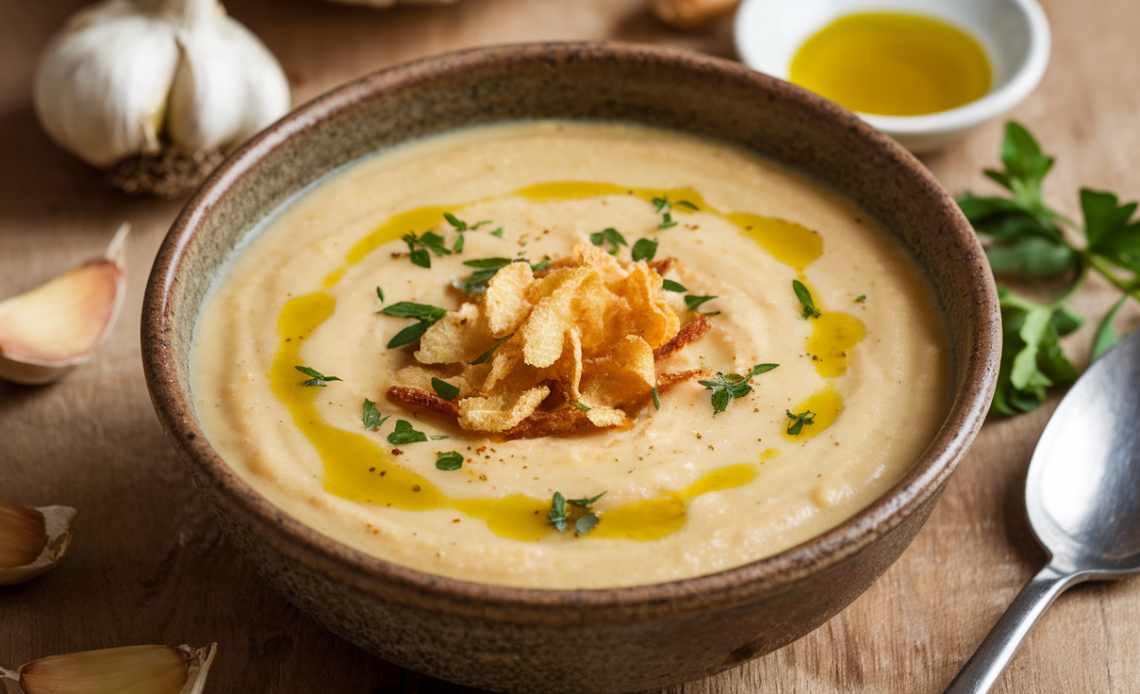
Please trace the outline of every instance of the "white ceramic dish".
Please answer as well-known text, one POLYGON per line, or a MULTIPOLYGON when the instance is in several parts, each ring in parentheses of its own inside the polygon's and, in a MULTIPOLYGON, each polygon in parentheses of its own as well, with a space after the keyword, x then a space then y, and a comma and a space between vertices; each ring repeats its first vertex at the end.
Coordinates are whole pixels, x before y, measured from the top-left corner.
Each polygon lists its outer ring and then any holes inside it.
POLYGON ((978 40, 990 59, 994 74, 993 85, 985 96, 964 106, 928 115, 903 117, 859 114, 868 123, 894 138, 913 152, 920 153, 935 150, 960 137, 974 127, 999 116, 1016 106, 1034 90, 1044 74, 1048 62, 1051 43, 1050 29, 1044 12, 1036 0, 794 0, 744 0, 738 10, 734 27, 736 48, 741 60, 751 68, 787 80, 791 61, 800 46, 812 35, 841 16, 868 11, 889 11, 919 14, 939 19, 962 29, 978 40))

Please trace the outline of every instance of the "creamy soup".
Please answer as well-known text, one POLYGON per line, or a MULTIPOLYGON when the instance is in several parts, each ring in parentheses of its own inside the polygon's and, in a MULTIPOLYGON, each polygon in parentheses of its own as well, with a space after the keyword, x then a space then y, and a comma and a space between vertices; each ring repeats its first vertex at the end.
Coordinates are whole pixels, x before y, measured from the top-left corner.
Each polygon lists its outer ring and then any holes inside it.
POLYGON ((203 310, 193 347, 193 399, 210 442, 239 475, 281 509, 319 531, 363 552, 425 572, 483 583, 551 588, 627 586, 681 579, 728 569, 790 548, 846 520, 894 485, 923 453, 947 411, 949 367, 944 329, 926 282, 909 258, 857 207, 802 176, 732 146, 680 134, 635 126, 538 122, 478 128, 428 138, 355 162, 302 193, 266 221, 232 259, 203 310), (480 298, 455 288, 480 268, 463 263, 490 258, 525 259, 537 269, 595 244, 629 266, 639 239, 656 240, 655 259, 677 259, 664 274, 667 302, 683 325, 706 313, 712 327, 702 338, 655 365, 659 373, 704 369, 706 374, 657 393, 619 427, 518 439, 461 428, 452 417, 395 403, 386 394, 416 362, 417 341, 388 348, 396 336, 426 320, 379 313, 403 301, 453 311, 480 298), (747 374, 758 364, 771 364, 714 415, 717 374, 747 374))

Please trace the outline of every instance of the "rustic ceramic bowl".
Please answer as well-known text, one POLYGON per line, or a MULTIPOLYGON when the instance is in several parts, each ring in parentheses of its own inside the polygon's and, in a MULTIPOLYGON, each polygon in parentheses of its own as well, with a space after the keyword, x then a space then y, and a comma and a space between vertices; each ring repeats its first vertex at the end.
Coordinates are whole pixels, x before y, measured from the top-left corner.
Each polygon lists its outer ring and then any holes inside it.
POLYGON ((914 157, 850 113, 808 92, 730 62, 685 52, 615 44, 546 44, 480 49, 432 58, 372 74, 305 105, 238 150, 196 193, 174 224, 158 255, 146 294, 142 341, 147 381, 159 418, 219 522, 235 545, 289 599, 336 633, 391 662, 455 682, 506 692, 618 692, 660 687, 712 674, 783 646, 816 628, 862 593, 905 549, 928 516, 982 422, 993 391, 999 355, 999 318, 990 270, 972 231, 952 200, 914 157), (806 173, 858 203, 910 252, 929 277, 949 330, 953 359, 953 401, 939 434, 909 473, 883 497, 837 528, 777 555, 727 571, 665 584, 603 590, 543 590, 481 585, 422 573, 366 556, 297 522, 251 489, 214 451, 196 419, 187 371, 191 342, 202 301, 225 259, 257 223, 300 189, 347 162, 414 137, 480 123, 527 118, 560 118, 640 122, 727 140, 806 173))

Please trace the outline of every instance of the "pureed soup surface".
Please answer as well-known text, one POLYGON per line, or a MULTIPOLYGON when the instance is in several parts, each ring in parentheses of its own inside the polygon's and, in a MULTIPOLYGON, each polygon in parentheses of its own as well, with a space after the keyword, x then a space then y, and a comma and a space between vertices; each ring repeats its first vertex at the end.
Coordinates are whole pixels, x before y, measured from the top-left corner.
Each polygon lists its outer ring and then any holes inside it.
POLYGON ((236 256, 202 312, 192 359, 193 397, 207 438, 236 472, 275 504, 304 523, 363 552, 425 572, 483 583, 549 588, 593 588, 655 583, 716 572, 779 552, 841 523, 889 489, 918 459, 940 426, 948 406, 949 367, 945 333, 927 284, 905 254, 855 206, 797 174, 730 146, 681 134, 635 126, 536 122, 469 129, 403 145, 342 169, 283 207, 236 256), (632 417, 632 426, 516 440, 461 429, 453 418, 398 406, 385 397, 401 369, 415 365, 416 344, 385 348, 395 335, 418 321, 376 313, 400 301, 454 310, 475 298, 451 286, 475 271, 463 262, 493 257, 565 258, 609 227, 621 232, 620 260, 641 237, 658 240, 655 258, 678 259, 664 275, 687 290, 665 292, 682 325, 698 315, 686 309, 685 296, 715 296, 695 309, 710 314, 712 328, 703 338, 655 365, 659 374, 694 369, 744 374, 761 362, 780 366, 750 379, 753 389, 713 416, 712 390, 691 379, 663 392, 632 417), (430 270, 413 263, 402 235, 435 231, 451 251, 460 235, 443 213, 479 228, 463 232, 462 252, 430 256, 430 270), (569 528, 559 533, 549 518, 555 491, 570 499, 598 498, 588 510, 568 503, 569 528), (388 443, 400 419, 431 438, 414 443, 388 443), (792 280, 807 287, 820 316, 806 318, 792 280), (573 522, 589 510, 599 519, 595 528, 578 537, 573 522), (307 386, 298 365, 341 380, 307 386), (365 428, 366 399, 387 419, 376 429, 365 428), (463 458, 459 470, 439 469, 436 457, 454 451, 463 458), (791 435, 791 414, 815 415, 791 435))

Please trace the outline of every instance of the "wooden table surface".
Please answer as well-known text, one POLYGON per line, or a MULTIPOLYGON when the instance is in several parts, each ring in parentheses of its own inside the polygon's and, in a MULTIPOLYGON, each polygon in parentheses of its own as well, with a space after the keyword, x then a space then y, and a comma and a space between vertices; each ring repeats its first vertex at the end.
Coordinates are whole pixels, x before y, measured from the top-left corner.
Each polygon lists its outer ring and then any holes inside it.
MULTIPOLYGON (((216 527, 157 423, 143 382, 138 335, 142 292, 152 259, 181 202, 127 196, 105 186, 100 175, 50 143, 34 118, 30 91, 36 59, 48 37, 83 0, 0 0, 0 298, 22 292, 100 252, 122 220, 132 222, 126 307, 109 340, 90 363, 57 385, 33 389, 0 383, 0 497, 28 505, 66 504, 80 509, 72 547, 58 569, 28 584, 0 590, 0 664, 9 667, 49 654, 142 643, 220 644, 206 694, 296 692, 471 692, 385 663, 334 636, 286 603, 253 573, 216 527)), ((924 529, 899 561, 855 603, 815 632, 781 650, 720 675, 670 690, 678 692, 941 692, 1025 582, 1045 562, 1023 518, 1022 489, 1033 446, 1057 400, 1056 396, 1036 413, 987 424, 924 529)), ((612 39, 678 46, 732 58, 730 22, 682 35, 656 22, 642 0, 464 0, 450 6, 379 11, 312 0, 231 0, 229 11, 259 35, 284 64, 297 104, 358 75, 400 62, 458 48, 505 42, 572 39, 612 39)), ((1082 185, 1115 191, 1128 200, 1140 197, 1140 9, 1134 0, 1044 1, 1055 34, 1052 61, 1041 87, 1011 115, 1027 125, 1058 159, 1045 191, 1061 212, 1078 217, 1076 190, 1082 185)), ((1078 585, 1049 610, 995 689, 999 692, 1136 692, 1140 686, 1140 580, 1078 585)), ((950 191, 993 189, 980 170, 996 163, 1001 125, 994 122, 925 162, 950 191)), ((1080 361, 1085 360, 1095 324, 1114 296, 1095 281, 1077 297, 1076 307, 1094 320, 1068 341, 1080 361)), ((1132 305, 1121 323, 1135 325, 1139 313, 1132 305)))

